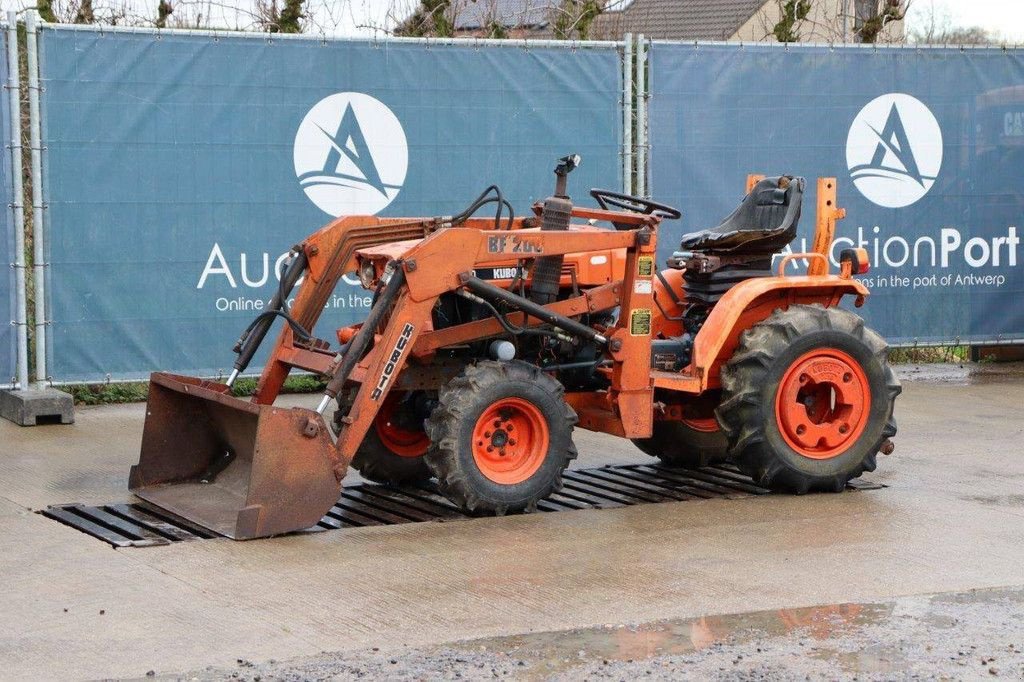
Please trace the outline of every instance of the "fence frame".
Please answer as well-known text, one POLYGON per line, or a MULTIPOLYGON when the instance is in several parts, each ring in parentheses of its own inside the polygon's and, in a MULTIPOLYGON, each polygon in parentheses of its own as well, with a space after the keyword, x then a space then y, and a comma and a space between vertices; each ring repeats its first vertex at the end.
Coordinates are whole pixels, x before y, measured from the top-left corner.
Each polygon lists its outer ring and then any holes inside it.
POLYGON ((22 390, 29 387, 27 324, 27 304, 25 278, 27 265, 25 260, 24 201, 22 170, 22 154, 20 100, 20 67, 18 54, 17 21, 16 11, 8 11, 6 21, 0 20, 0 27, 7 40, 7 52, 2 58, 6 60, 8 72, 8 82, 2 86, 8 91, 9 101, 10 139, 4 146, 10 151, 12 198, 8 207, 12 215, 12 228, 14 232, 14 248, 13 261, 9 266, 14 270, 15 284, 15 297, 14 318, 10 323, 16 328, 15 359, 15 374, 13 383, 0 383, 0 388, 22 390))
MULTIPOLYGON (((876 52, 923 52, 939 50, 1020 52, 1024 46, 936 45, 832 43, 803 43, 797 44, 657 40, 627 33, 621 41, 597 41, 469 38, 347 37, 323 34, 268 34, 209 29, 160 29, 153 27, 100 26, 41 23, 35 10, 29 10, 25 19, 28 48, 28 83, 30 150, 32 175, 34 323, 34 380, 35 386, 95 384, 103 381, 56 381, 48 374, 47 348, 52 346, 52 326, 47 318, 48 216, 46 210, 44 122, 41 113, 41 98, 45 93, 45 84, 40 81, 39 44, 43 30, 162 36, 182 35, 220 40, 284 41, 364 43, 384 50, 389 45, 422 45, 426 47, 516 48, 528 51, 532 48, 595 49, 616 50, 620 57, 622 128, 622 190, 642 196, 649 196, 650 150, 656 142, 650 139, 648 100, 653 96, 650 85, 653 80, 647 53, 658 46, 726 47, 740 51, 753 46, 787 51, 808 49, 857 50, 876 52)), ((25 290, 27 269, 25 260, 24 195, 20 171, 13 178, 15 196, 10 208, 14 214, 16 257, 12 266, 16 271, 17 378, 13 387, 29 388, 27 301, 25 290)), ((17 25, 15 12, 8 12, 8 21, 0 25, 8 36, 9 83, 5 86, 11 91, 11 141, 12 169, 19 170, 21 157, 20 77, 17 55, 17 25)), ((921 348, 947 345, 992 346, 1024 345, 1024 336, 1007 338, 997 334, 963 340, 956 336, 944 341, 905 341, 889 344, 894 348, 921 348)), ((139 380, 107 377, 106 383, 134 382, 139 380)))

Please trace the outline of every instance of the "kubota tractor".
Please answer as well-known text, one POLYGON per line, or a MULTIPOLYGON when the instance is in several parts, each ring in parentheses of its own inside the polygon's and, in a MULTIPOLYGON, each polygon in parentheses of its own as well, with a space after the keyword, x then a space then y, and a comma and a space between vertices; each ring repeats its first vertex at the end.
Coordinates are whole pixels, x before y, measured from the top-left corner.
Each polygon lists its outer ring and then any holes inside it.
POLYGON ((837 306, 845 295, 862 305, 869 291, 853 277, 869 268, 864 249, 844 249, 835 275, 828 271, 835 222, 845 214, 836 205, 836 180, 819 179, 814 251, 772 259, 795 238, 805 184, 799 177, 751 177, 743 202, 720 226, 687 235, 662 272, 654 263, 661 220, 680 218, 678 210, 650 200, 603 190, 590 191, 599 208, 574 207, 566 191, 567 177, 580 160, 570 155, 556 166, 556 192, 520 218, 494 185, 458 215, 432 218, 343 217, 295 245, 269 309, 257 317, 236 343, 237 362, 227 383, 153 373, 140 459, 132 469, 129 486, 137 496, 230 538, 253 538, 309 528, 335 503, 350 463, 371 480, 398 485, 436 477, 439 488, 454 504, 475 515, 526 511, 561 486, 561 473, 577 454, 571 438, 574 426, 624 437, 670 466, 697 467, 728 459, 762 486, 789 492, 839 491, 892 449, 894 400, 901 388, 886 362, 886 344, 858 316, 837 306), (374 301, 363 323, 338 330, 337 346, 310 333, 342 275, 355 271, 374 301), (325 393, 316 410, 272 405, 292 367, 327 377, 325 393), (285 320, 251 401, 233 397, 230 385, 246 368, 277 317, 285 320), (795 258, 807 263, 806 275, 786 274, 795 258), (492 219, 473 216, 488 204, 498 209, 492 219))

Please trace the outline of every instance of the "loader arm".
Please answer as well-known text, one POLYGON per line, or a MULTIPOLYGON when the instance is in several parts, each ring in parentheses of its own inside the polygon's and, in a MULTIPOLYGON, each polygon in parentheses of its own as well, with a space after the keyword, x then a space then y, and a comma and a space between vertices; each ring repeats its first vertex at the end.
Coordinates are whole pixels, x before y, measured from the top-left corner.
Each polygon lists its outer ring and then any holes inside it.
MULTIPOLYGON (((425 238, 445 224, 442 218, 398 218, 384 219, 371 216, 350 216, 333 221, 296 246, 293 251, 303 255, 305 262, 305 282, 301 285, 290 314, 303 329, 312 332, 331 296, 343 275, 356 269, 355 253, 359 248, 425 238)), ((332 375, 338 359, 326 344, 300 341, 290 326, 285 325, 279 334, 262 373, 252 399, 253 403, 269 405, 275 401, 291 369, 296 368, 320 374, 332 375)), ((273 319, 268 317, 260 330, 255 330, 240 354, 247 364, 269 329, 273 319), (243 358, 248 348, 252 347, 248 358, 243 358)), ((493 219, 471 218, 464 223, 470 229, 493 228, 493 219)), ((530 218, 513 220, 511 230, 517 230, 530 223, 530 218)))
MULTIPOLYGON (((458 289, 489 286, 472 276, 475 267, 504 262, 510 258, 566 254, 580 251, 582 246, 596 250, 627 248, 632 255, 640 243, 653 251, 653 234, 649 227, 655 220, 638 230, 616 231, 579 225, 566 232, 544 232, 534 229, 522 229, 513 233, 503 230, 483 230, 459 227, 441 230, 410 246, 393 243, 359 250, 360 257, 386 259, 391 270, 387 285, 365 322, 352 340, 326 388, 321 409, 335 399, 347 382, 357 377, 362 381, 347 415, 342 418, 336 446, 337 459, 348 464, 372 423, 381 405, 408 361, 421 334, 430 329, 431 312, 439 296, 458 289), (381 334, 377 334, 377 323, 386 313, 388 321, 381 334), (364 356, 362 351, 372 343, 373 347, 364 356)), ((526 312, 576 333, 599 335, 554 310, 563 310, 578 315, 574 306, 539 306, 526 312)), ((463 326, 461 336, 447 335, 448 343, 474 340, 487 335, 488 327, 471 323, 463 326)), ((615 283, 591 299, 610 306, 619 296, 620 283, 615 283)), ((646 337, 624 337, 617 339, 615 355, 628 352, 622 341, 650 341, 646 337)), ((645 368, 642 377, 637 377, 637 386, 624 386, 644 392, 650 390, 645 368)))
MULTIPOLYGON (((321 410, 340 393, 346 381, 358 378, 361 384, 338 434, 336 458, 347 463, 364 437, 424 331, 428 331, 431 311, 440 295, 464 288, 476 294, 508 297, 526 313, 574 335, 586 335, 603 345, 616 363, 615 386, 626 433, 644 433, 650 430, 651 417, 649 403, 652 389, 646 363, 632 363, 622 370, 625 357, 649 357, 650 336, 628 332, 622 320, 607 338, 555 311, 578 314, 592 305, 610 308, 620 301, 627 310, 652 308, 651 289, 634 288, 633 274, 577 302, 532 307, 519 297, 477 280, 471 273, 477 267, 518 258, 565 255, 585 248, 591 250, 627 249, 627 273, 637 273, 637 257, 654 258, 656 218, 648 216, 629 216, 637 229, 611 230, 576 224, 566 232, 483 230, 459 227, 441 230, 412 245, 394 243, 359 250, 359 258, 376 259, 392 269, 387 286, 367 321, 348 345, 345 362, 338 366, 321 402, 321 410), (384 333, 375 338, 376 311, 391 308, 384 333), (373 339, 373 348, 359 361, 363 348, 373 339)), ((489 324, 471 323, 454 328, 444 336, 447 343, 468 342, 487 336, 492 329, 489 324)), ((605 220, 611 215, 621 221, 622 215, 588 210, 588 217, 596 213, 605 220)), ((421 345, 421 351, 436 344, 421 345)))

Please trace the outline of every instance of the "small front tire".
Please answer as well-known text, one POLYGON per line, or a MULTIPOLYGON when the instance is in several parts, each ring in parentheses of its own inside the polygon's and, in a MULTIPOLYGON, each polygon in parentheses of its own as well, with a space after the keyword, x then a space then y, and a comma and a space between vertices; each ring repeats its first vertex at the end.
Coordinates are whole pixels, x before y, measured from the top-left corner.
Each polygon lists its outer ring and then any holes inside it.
POLYGON ((577 419, 575 412, 564 400, 564 389, 560 383, 534 366, 520 361, 504 362, 481 361, 469 366, 439 391, 439 404, 425 424, 432 445, 426 456, 426 463, 437 478, 441 492, 464 511, 477 515, 495 515, 534 510, 538 502, 562 487, 561 473, 577 453, 572 441, 572 431, 577 419))
MULTIPOLYGON (((350 464, 365 480, 392 486, 398 486, 430 480, 431 474, 424 457, 429 447, 429 440, 422 426, 422 418, 417 418, 416 395, 400 391, 391 391, 385 399, 350 464)), ((334 414, 334 433, 340 431, 340 419, 346 414, 355 394, 354 390, 334 414)))

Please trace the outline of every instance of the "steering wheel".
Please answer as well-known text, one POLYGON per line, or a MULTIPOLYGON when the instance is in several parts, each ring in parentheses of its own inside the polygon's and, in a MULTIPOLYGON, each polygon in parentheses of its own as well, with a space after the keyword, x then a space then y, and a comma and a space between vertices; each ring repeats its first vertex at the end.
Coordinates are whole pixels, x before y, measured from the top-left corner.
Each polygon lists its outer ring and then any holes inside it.
POLYGON ((681 219, 681 213, 678 209, 661 203, 635 196, 602 189, 595 188, 590 190, 590 194, 598 203, 602 209, 616 208, 631 212, 652 215, 665 219, 681 219))

